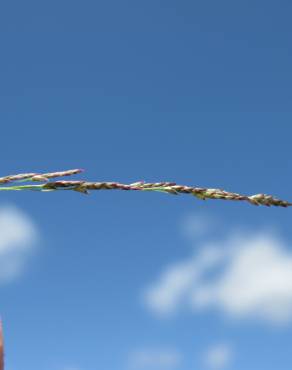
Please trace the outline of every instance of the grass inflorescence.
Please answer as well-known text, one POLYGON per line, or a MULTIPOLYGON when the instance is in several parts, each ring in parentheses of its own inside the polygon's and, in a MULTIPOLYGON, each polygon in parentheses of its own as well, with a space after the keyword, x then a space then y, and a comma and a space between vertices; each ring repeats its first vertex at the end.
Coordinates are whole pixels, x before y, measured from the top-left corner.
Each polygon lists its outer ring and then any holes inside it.
POLYGON ((0 191, 23 191, 28 190, 35 191, 48 192, 64 190, 70 190, 79 192, 84 194, 88 194, 90 190, 113 190, 136 191, 147 191, 168 193, 173 195, 186 194, 192 195, 200 199, 217 199, 237 201, 245 201, 253 205, 275 206, 284 207, 292 206, 292 203, 266 194, 244 195, 219 189, 194 187, 191 186, 179 185, 173 182, 163 182, 149 183, 142 181, 128 184, 124 184, 117 182, 91 182, 83 180, 55 180, 56 178, 74 175, 84 171, 80 169, 74 169, 65 171, 46 173, 27 173, 7 176, 0 178, 0 191))

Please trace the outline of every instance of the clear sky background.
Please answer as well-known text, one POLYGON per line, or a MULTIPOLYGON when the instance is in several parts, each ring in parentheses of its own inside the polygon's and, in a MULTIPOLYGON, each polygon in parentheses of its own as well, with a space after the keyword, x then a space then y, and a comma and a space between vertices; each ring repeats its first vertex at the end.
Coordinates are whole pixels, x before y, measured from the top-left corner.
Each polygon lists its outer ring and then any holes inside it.
MULTIPOLYGON (((0 70, 1 176, 22 172, 43 172, 82 167, 87 170, 80 178, 99 181, 175 181, 182 184, 223 189, 250 194, 263 192, 292 200, 291 160, 292 6, 290 1, 99 1, 72 1, 10 1, 2 4, 0 14, 0 70)), ((290 370, 292 366, 292 256, 291 209, 268 208, 223 201, 201 201, 189 196, 176 197, 161 193, 110 192, 93 192, 88 196, 73 192, 38 193, 6 192, 0 193, 0 311, 4 323, 6 347, 6 370, 290 370)))

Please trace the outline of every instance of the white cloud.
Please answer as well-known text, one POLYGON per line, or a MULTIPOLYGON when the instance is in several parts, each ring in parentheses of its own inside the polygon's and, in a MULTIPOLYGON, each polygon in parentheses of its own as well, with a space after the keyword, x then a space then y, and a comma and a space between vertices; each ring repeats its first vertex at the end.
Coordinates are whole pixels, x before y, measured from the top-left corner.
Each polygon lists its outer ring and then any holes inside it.
POLYGON ((24 268, 28 256, 29 256, 38 237, 37 229, 34 223, 29 216, 19 209, 13 206, 0 207, 0 282, 2 283, 12 280, 20 275, 24 268))
POLYGON ((214 345, 208 349, 204 355, 204 359, 203 360, 207 368, 213 370, 219 370, 228 368, 232 360, 233 356, 233 352, 231 348, 228 344, 223 343, 219 343, 219 344, 214 345))
POLYGON ((292 252, 288 245, 274 235, 263 232, 251 234, 235 234, 224 241, 218 241, 212 245, 201 245, 197 254, 182 262, 177 263, 166 269, 156 283, 149 287, 144 294, 144 301, 151 310, 159 314, 172 314, 182 307, 188 307, 194 310, 210 308, 215 308, 228 315, 239 318, 255 318, 277 323, 292 321, 292 252))
POLYGON ((148 307, 158 314, 165 315, 173 314, 189 295, 195 284, 197 284, 204 271, 218 262, 222 257, 222 251, 209 244, 198 256, 194 256, 182 262, 173 264, 164 271, 158 281, 148 288, 144 293, 144 301, 148 307))
POLYGON ((182 230, 184 236, 192 240, 205 235, 209 232, 210 228, 210 224, 215 224, 215 220, 210 218, 211 217, 204 214, 196 214, 192 213, 187 215, 184 218, 181 226, 182 230))
POLYGON ((182 359, 181 354, 177 351, 173 349, 141 349, 134 352, 130 354, 129 359, 129 370, 172 370, 177 369, 180 364, 182 359))

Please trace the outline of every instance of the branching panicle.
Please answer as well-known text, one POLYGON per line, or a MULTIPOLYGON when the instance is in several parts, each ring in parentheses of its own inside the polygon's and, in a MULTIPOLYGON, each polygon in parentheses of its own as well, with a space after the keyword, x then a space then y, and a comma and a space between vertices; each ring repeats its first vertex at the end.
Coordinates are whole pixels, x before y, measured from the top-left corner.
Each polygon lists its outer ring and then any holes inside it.
POLYGON ((71 190, 87 194, 91 190, 114 190, 153 191, 162 192, 175 195, 184 194, 189 194, 201 199, 217 199, 239 201, 245 201, 254 205, 274 206, 285 207, 292 206, 290 202, 276 198, 270 195, 262 194, 257 194, 249 196, 218 189, 202 188, 180 185, 173 182, 168 182, 146 183, 142 181, 129 184, 124 184, 116 182, 90 182, 82 180, 72 181, 61 180, 55 181, 50 181, 50 179, 77 174, 84 171, 80 169, 74 169, 65 171, 49 173, 31 173, 12 175, 0 178, 0 190, 13 190, 18 191, 25 190, 40 191, 44 192, 46 191, 71 190), (18 185, 19 182, 44 182, 41 184, 32 184, 18 185), (2 186, 7 184, 10 186, 2 186))

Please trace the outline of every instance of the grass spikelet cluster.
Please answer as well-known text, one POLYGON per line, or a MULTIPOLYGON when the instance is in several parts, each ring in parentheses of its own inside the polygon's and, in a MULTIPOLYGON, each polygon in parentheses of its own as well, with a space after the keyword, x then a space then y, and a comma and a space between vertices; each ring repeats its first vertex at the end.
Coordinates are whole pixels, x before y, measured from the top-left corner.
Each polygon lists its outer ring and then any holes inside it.
POLYGON ((253 205, 257 205, 287 207, 292 205, 290 202, 266 194, 244 195, 219 189, 194 187, 193 186, 179 185, 173 182, 163 182, 149 183, 142 181, 129 184, 124 184, 117 182, 91 182, 83 180, 55 180, 57 178, 74 175, 84 171, 80 169, 69 170, 49 173, 26 173, 7 176, 0 178, 0 191, 26 191, 24 190, 47 192, 66 190, 76 191, 87 195, 92 190, 112 190, 135 191, 142 191, 161 192, 174 195, 185 194, 192 195, 199 199, 217 199, 235 201, 244 201, 253 205))

